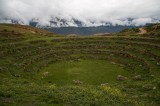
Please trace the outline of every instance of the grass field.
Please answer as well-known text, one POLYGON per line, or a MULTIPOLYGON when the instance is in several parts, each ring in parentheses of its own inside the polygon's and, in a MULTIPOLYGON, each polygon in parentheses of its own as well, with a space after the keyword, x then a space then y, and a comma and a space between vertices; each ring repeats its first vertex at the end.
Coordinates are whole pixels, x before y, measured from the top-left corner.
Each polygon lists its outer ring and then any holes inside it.
POLYGON ((39 29, 27 26, 0 24, 0 76, 0 105, 5 106, 75 106, 79 105, 94 106, 159 106, 160 102, 160 38, 157 36, 146 35, 124 36, 107 36, 90 36, 84 37, 80 36, 74 37, 61 36, 39 29))
POLYGON ((41 71, 40 72, 40 76, 38 77, 43 77, 43 73, 45 72, 49 72, 49 73, 48 77, 44 78, 43 80, 54 83, 54 84, 59 85, 71 85, 73 84, 73 80, 77 80, 84 81, 84 84, 97 85, 99 85, 103 83, 112 83, 116 82, 116 79, 117 75, 123 75, 127 77, 129 76, 129 72, 128 72, 122 68, 124 67, 119 67, 118 65, 114 65, 111 63, 103 60, 80 60, 79 62, 69 61, 64 62, 60 62, 53 64, 52 64, 45 68, 41 71))

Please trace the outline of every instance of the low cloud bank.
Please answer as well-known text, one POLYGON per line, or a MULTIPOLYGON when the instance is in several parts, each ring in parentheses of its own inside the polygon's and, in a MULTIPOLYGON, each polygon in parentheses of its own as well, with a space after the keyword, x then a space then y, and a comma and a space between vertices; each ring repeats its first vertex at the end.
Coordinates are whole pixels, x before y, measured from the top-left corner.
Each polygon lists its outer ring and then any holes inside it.
POLYGON ((118 24, 119 25, 131 25, 129 24, 138 25, 143 25, 147 23, 155 23, 160 22, 160 8, 159 3, 160 5, 160 0, 0 0, 0 22, 3 23, 10 23, 10 19, 16 20, 20 20, 21 22, 25 24, 29 24, 29 22, 33 20, 37 22, 40 26, 46 25, 50 25, 50 21, 53 20, 51 21, 57 22, 57 26, 76 26, 75 19, 81 22, 83 26, 93 26, 106 25, 106 23, 110 23, 114 25, 118 24), (62 23, 64 20, 67 24, 62 23))

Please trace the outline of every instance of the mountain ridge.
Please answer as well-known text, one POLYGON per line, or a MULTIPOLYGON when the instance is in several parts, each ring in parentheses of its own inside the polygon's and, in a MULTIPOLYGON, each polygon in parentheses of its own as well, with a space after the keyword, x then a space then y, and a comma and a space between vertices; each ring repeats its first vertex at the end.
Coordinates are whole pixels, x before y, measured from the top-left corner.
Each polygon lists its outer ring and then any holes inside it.
MULTIPOLYGON (((137 26, 132 23, 135 20, 132 18, 128 18, 126 19, 128 24, 126 25, 119 25, 117 24, 115 25, 111 23, 107 22, 101 22, 98 26, 97 23, 90 20, 88 21, 93 25, 89 26, 88 26, 83 22, 77 19, 71 18, 70 20, 54 17, 49 21, 49 25, 40 25, 40 23, 38 19, 32 19, 29 23, 30 26, 36 27, 50 31, 58 34, 67 35, 73 34, 76 35, 95 35, 101 33, 101 34, 110 33, 115 33, 120 32, 125 29, 136 28, 143 27, 141 26, 137 26)), ((18 24, 25 25, 25 23, 21 20, 11 19, 10 22, 8 18, 5 18, 6 22, 8 22, 14 24, 18 24)), ((124 21, 126 20, 122 20, 120 21, 124 21)))
POLYGON ((94 35, 100 33, 116 33, 128 28, 135 28, 135 26, 99 26, 97 27, 68 27, 52 28, 46 28, 48 27, 44 28, 44 29, 52 32, 64 35, 72 34, 81 35, 94 35))

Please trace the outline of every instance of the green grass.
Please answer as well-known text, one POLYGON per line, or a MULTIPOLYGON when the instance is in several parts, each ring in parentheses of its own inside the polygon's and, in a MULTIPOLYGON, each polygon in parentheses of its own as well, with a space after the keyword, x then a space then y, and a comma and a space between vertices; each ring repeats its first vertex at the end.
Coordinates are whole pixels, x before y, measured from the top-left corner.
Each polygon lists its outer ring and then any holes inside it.
POLYGON ((43 77, 43 73, 45 72, 49 72, 49 76, 43 78, 43 80, 54 83, 54 84, 59 85, 69 85, 73 84, 73 80, 77 80, 84 81, 85 84, 98 85, 102 84, 103 83, 114 83, 117 81, 116 79, 118 75, 122 75, 128 77, 130 76, 130 74, 129 72, 125 70, 117 64, 118 65, 115 65, 110 62, 102 60, 80 60, 79 62, 69 61, 60 62, 52 64, 45 68, 41 71, 40 72, 39 77, 43 77))
POLYGON ((0 104, 3 106, 29 106, 67 106, 65 105, 74 106, 86 106, 90 105, 103 106, 107 105, 108 106, 138 106, 142 104, 134 102, 131 100, 126 98, 125 94, 124 94, 118 89, 114 87, 104 86, 103 87, 99 86, 72 86, 74 85, 68 86, 58 87, 53 84, 39 83, 30 82, 30 81, 22 79, 21 80, 15 79, 10 80, 6 79, 2 80, 6 82, 6 84, 0 85, 0 104))
POLYGON ((55 106, 88 106, 92 105, 97 106, 158 106, 160 103, 159 99, 160 97, 160 78, 159 80, 160 72, 160 39, 155 36, 153 38, 140 36, 130 36, 130 32, 125 36, 114 36, 100 37, 96 36, 82 37, 81 36, 75 37, 67 37, 61 36, 39 29, 27 26, 12 25, 8 25, 0 25, 0 91, 0 106, 55 106), (122 75, 128 78, 123 81, 117 81, 117 75, 122 75), (73 80, 83 81, 83 84, 77 85, 73 83, 73 80), (140 74, 142 78, 139 80, 132 80, 136 76, 140 74), (44 72, 49 72, 48 76, 44 76, 44 72), (31 31, 37 32, 34 35, 31 31), (104 83, 109 83, 105 85, 104 83))

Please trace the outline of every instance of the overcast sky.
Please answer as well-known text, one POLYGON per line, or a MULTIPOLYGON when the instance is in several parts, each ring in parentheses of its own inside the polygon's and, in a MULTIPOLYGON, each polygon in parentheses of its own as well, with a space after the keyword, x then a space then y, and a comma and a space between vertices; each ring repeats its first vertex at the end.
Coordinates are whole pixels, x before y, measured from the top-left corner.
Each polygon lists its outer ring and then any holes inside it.
POLYGON ((25 24, 28 24, 30 20, 34 19, 38 19, 39 23, 43 25, 47 25, 51 19, 52 18, 57 17, 63 19, 67 19, 70 24, 72 27, 72 18, 77 19, 83 22, 87 25, 92 25, 91 22, 93 22, 98 25, 103 23, 106 22, 110 22, 113 24, 128 24, 127 18, 131 18, 135 19, 131 23, 138 25, 142 25, 146 23, 154 22, 158 22, 157 20, 153 20, 153 18, 159 20, 160 18, 160 0, 0 0, 0 17, 1 23, 4 18, 9 18, 22 20, 25 24))

